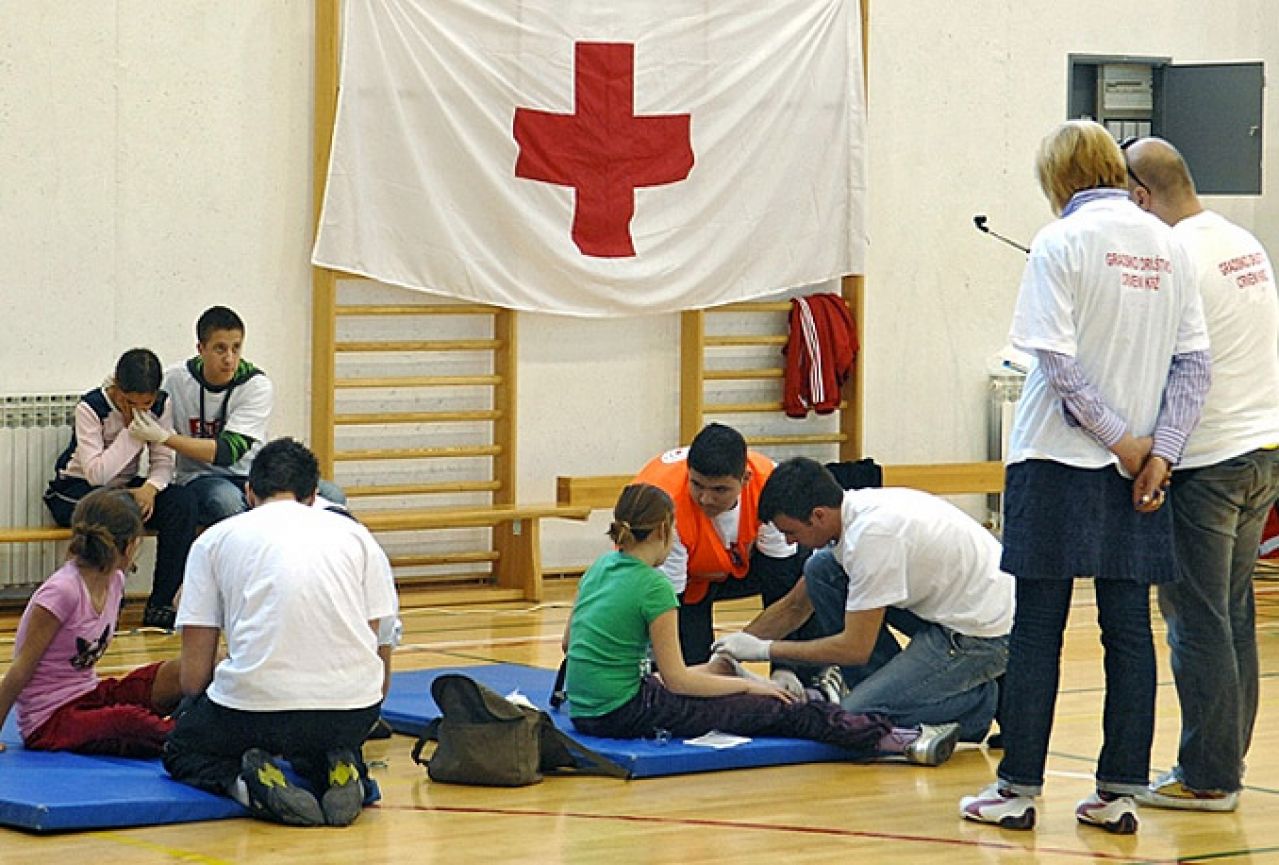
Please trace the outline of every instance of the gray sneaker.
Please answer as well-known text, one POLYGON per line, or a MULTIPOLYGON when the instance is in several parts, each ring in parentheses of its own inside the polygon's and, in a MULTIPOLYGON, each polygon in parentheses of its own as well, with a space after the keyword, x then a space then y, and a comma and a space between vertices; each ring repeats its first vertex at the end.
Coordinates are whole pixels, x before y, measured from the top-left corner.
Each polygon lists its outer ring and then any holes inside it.
POLYGON ((325 816, 318 801, 310 791, 292 784, 279 766, 265 750, 254 748, 245 752, 242 758, 241 775, 247 788, 251 813, 258 818, 289 825, 304 826, 320 826, 325 824, 325 816))
POLYGON ((959 723, 948 723, 940 725, 921 725, 919 736, 904 749, 904 755, 909 762, 920 765, 937 766, 946 762, 953 753, 959 738, 959 723))
POLYGON ((354 753, 348 750, 331 751, 327 756, 327 778, 328 786, 321 799, 321 805, 325 822, 332 826, 345 826, 351 824, 359 815, 363 807, 364 791, 358 768, 358 763, 354 753))

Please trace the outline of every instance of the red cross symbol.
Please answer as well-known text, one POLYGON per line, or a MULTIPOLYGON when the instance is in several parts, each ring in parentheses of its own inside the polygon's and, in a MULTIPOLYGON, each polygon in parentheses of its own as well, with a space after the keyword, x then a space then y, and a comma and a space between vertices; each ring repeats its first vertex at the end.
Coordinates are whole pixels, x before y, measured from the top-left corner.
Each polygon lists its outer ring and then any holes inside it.
POLYGON ((693 165, 689 114, 635 116, 633 94, 634 44, 580 42, 575 44, 575 114, 560 114, 520 107, 515 110, 514 136, 520 150, 515 169, 515 176, 574 188, 576 201, 571 236, 582 254, 598 257, 628 257, 636 255, 629 230, 635 208, 633 191, 638 187, 663 185, 686 179, 693 165))

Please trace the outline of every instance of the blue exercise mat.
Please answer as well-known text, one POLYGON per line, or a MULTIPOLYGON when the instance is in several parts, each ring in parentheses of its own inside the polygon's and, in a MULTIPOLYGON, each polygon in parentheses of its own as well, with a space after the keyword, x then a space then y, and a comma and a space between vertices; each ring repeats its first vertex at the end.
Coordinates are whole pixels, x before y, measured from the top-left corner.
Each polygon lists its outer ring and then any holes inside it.
POLYGON ((91 829, 201 821, 247 816, 247 811, 231 799, 207 793, 170 779, 158 759, 141 760, 56 752, 28 751, 22 747, 13 712, 0 732, 7 749, 0 753, 0 825, 42 832, 91 829))
POLYGON ((719 749, 686 744, 683 740, 658 741, 609 739, 584 735, 575 731, 565 709, 551 710, 548 703, 556 671, 513 664, 490 665, 424 670, 393 673, 391 686, 383 707, 383 716, 396 732, 415 736, 420 734, 427 722, 441 713, 430 695, 430 685, 436 676, 446 673, 462 673, 506 696, 517 689, 535 705, 549 712, 557 726, 577 741, 628 769, 631 779, 772 765, 855 760, 849 751, 834 746, 804 740, 760 737, 740 746, 719 749))

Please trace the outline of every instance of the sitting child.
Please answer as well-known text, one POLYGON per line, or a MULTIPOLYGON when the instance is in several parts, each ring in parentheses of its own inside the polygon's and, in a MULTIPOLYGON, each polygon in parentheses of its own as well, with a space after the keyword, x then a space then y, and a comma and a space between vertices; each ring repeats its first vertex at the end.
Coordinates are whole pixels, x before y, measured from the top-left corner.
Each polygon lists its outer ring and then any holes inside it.
POLYGON ((583 577, 565 636, 568 702, 574 727, 587 735, 617 738, 648 738, 660 730, 680 738, 695 737, 714 730, 737 735, 801 738, 838 745, 867 758, 892 754, 918 764, 937 765, 948 759, 958 738, 958 725, 895 728, 885 716, 847 713, 837 703, 804 699, 761 677, 734 675, 731 663, 714 657, 710 664, 686 667, 680 647, 677 622, 678 601, 669 580, 657 569, 672 545, 674 509, 670 496, 657 487, 640 483, 627 486, 619 496, 609 534, 619 549, 598 559, 583 577), (642 669, 650 645, 660 675, 644 675, 642 669))
POLYGON ((0 683, 0 724, 16 704, 19 730, 26 748, 133 757, 158 756, 173 723, 168 717, 180 699, 177 661, 172 660, 140 667, 121 679, 99 679, 94 666, 107 649, 114 632, 125 584, 125 573, 141 545, 142 519, 135 501, 126 491, 98 489, 83 497, 74 509, 68 561, 36 590, 23 613, 16 635, 13 663, 0 683))
POLYGON ((158 534, 154 579, 141 624, 172 631, 175 616, 174 599, 182 581, 186 559, 197 532, 197 503, 191 491, 171 483, 175 458, 172 448, 139 438, 128 429, 137 416, 150 415, 161 425, 172 426, 172 404, 160 386, 162 369, 156 355, 144 347, 127 350, 117 363, 113 376, 100 387, 85 393, 76 407, 75 430, 70 444, 57 460, 54 476, 43 499, 58 525, 70 526, 74 507, 90 491, 100 487, 125 488, 136 501, 146 526, 158 534), (147 457, 147 476, 138 474, 144 452, 147 457))

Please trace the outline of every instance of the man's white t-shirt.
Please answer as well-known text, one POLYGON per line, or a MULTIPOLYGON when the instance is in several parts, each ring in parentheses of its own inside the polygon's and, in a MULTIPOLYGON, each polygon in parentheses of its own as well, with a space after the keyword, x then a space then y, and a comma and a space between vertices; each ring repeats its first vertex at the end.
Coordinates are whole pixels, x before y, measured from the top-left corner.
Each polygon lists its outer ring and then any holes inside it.
POLYGON ((1279 442, 1279 289, 1271 263, 1261 243, 1249 232, 1213 212, 1204 210, 1173 225, 1173 234, 1186 249, 1196 267, 1196 282, 1201 294, 1209 336, 1212 365, 1212 383, 1197 427, 1190 436, 1180 468, 1204 467, 1279 442))
POLYGON ((217 665, 207 696, 220 706, 244 711, 337 710, 365 708, 380 702, 383 666, 377 654, 378 638, 368 622, 395 616, 396 600, 387 558, 368 530, 349 517, 294 502, 276 500, 223 521, 204 532, 191 548, 176 622, 178 629, 190 625, 222 629, 229 656, 217 665))
POLYGON ((169 393, 173 406, 173 420, 175 433, 195 438, 214 439, 223 431, 220 421, 225 407, 225 430, 253 439, 254 443, 238 461, 230 466, 216 466, 177 453, 174 481, 183 483, 202 475, 247 476, 254 458, 268 438, 268 425, 273 407, 273 385, 265 373, 259 373, 237 385, 228 395, 226 390, 214 391, 207 389, 191 374, 185 362, 166 369, 162 388, 169 393))
POLYGON ((906 609, 923 619, 972 637, 999 637, 1011 632, 1016 584, 1012 576, 1000 570, 1001 546, 985 528, 949 502, 918 490, 902 488, 869 488, 846 491, 841 508, 843 531, 833 551, 849 578, 846 611, 860 611, 892 606, 906 609))
MULTIPOLYGON (((1203 312, 1188 256, 1166 225, 1125 198, 1107 198, 1084 203, 1077 211, 1046 226, 1036 235, 1021 284, 1010 334, 1011 344, 1023 351, 1047 350, 1076 358, 1087 381, 1097 388, 1106 404, 1122 417, 1133 436, 1150 435, 1154 429, 1173 354, 1209 349, 1203 312)), ((1114 455, 1082 429, 1066 423, 1060 398, 1054 393, 1037 364, 1026 377, 1009 443, 1008 464, 1039 457, 1090 470, 1118 462, 1114 455)))

